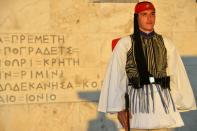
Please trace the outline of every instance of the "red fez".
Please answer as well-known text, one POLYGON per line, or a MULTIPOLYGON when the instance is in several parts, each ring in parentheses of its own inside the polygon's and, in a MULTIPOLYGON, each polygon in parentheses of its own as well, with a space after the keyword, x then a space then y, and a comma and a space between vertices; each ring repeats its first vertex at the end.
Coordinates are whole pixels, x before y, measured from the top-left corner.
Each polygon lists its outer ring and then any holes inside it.
POLYGON ((137 14, 145 10, 146 10, 150 9, 155 10, 154 6, 151 2, 145 1, 137 3, 137 5, 135 7, 135 13, 137 14))

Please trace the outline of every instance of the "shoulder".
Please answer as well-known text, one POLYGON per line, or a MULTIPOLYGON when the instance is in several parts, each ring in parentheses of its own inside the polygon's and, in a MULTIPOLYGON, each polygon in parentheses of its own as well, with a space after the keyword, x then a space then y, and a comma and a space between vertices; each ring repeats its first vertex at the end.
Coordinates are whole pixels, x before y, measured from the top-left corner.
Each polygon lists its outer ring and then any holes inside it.
POLYGON ((132 42, 130 35, 126 35, 128 36, 124 36, 120 38, 116 45, 114 49, 114 51, 123 50, 128 51, 131 46, 131 40, 132 42))
POLYGON ((167 50, 168 51, 176 49, 175 48, 175 46, 172 40, 169 38, 163 35, 156 33, 156 37, 162 40, 167 50))
POLYGON ((163 35, 163 39, 166 49, 169 51, 174 51, 176 48, 172 40, 164 36, 163 35))

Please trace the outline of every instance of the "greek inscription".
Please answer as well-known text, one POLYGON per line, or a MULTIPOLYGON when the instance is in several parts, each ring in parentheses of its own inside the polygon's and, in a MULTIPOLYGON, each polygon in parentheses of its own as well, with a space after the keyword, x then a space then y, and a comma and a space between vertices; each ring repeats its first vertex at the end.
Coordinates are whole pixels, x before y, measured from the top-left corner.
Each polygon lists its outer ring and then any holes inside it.
POLYGON ((86 79, 83 73, 83 77, 76 81, 74 77, 76 76, 75 73, 79 74, 78 73, 81 62, 80 55, 80 51, 78 47, 75 46, 79 44, 72 43, 68 43, 67 36, 63 34, 47 33, 0 33, 0 98, 0 105, 7 104, 26 104, 37 103, 60 102, 64 102, 68 98, 70 94, 74 93, 79 90, 87 90, 100 88, 101 84, 99 78, 86 79))

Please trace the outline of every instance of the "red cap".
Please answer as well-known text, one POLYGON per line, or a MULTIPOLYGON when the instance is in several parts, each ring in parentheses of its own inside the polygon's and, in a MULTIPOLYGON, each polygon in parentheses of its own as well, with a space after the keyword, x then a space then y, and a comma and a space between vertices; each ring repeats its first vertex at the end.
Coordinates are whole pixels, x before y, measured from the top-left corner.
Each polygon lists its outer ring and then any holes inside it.
POLYGON ((135 9, 135 13, 137 14, 145 10, 146 10, 150 9, 155 10, 154 6, 151 2, 145 1, 141 2, 140 2, 136 4, 135 9))

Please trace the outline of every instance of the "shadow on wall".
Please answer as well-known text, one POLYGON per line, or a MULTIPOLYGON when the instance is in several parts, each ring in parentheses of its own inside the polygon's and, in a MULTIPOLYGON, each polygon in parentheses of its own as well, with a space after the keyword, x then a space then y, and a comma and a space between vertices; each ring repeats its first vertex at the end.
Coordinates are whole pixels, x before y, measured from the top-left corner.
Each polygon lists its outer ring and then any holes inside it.
POLYGON ((183 57, 182 58, 183 62, 186 68, 187 73, 192 87, 195 97, 197 103, 197 80, 196 82, 197 76, 197 57, 191 56, 185 56, 183 57))
MULTIPOLYGON (((98 111, 97 117, 96 119, 89 121, 88 130, 89 131, 118 131, 118 129, 115 123, 107 118, 106 117, 104 113, 99 113, 98 111)), ((194 93, 196 101, 197 103, 197 80, 196 82, 197 74, 197 57, 190 56, 181 57, 186 68, 186 70, 190 80, 194 93)), ((185 112, 181 113, 181 115, 185 124, 185 126, 180 128, 177 128, 173 131, 197 131, 197 111, 195 110, 196 111, 185 112)), ((79 92, 78 94, 80 98, 89 102, 91 102, 95 104, 98 104, 99 97, 100 93, 100 91, 93 91, 91 92, 79 92)))
MULTIPOLYGON (((86 131, 118 131, 118 129, 116 125, 117 124, 112 121, 113 120, 108 119, 105 115, 105 113, 99 112, 97 114, 97 118, 93 120, 89 121, 88 126, 88 130, 86 131)), ((98 103, 99 98, 100 94, 100 91, 90 91, 92 92, 88 91, 90 92, 79 92, 78 94, 80 98, 89 102, 91 102, 97 105, 98 103)))
MULTIPOLYGON (((196 82, 197 76, 197 56, 183 56, 182 59, 184 64, 186 68, 187 73, 190 80, 195 97, 196 103, 197 101, 197 80, 196 82)), ((181 115, 183 119, 185 126, 180 128, 178 128, 174 131, 197 131, 197 110, 194 111, 186 112, 181 113, 181 115)))

